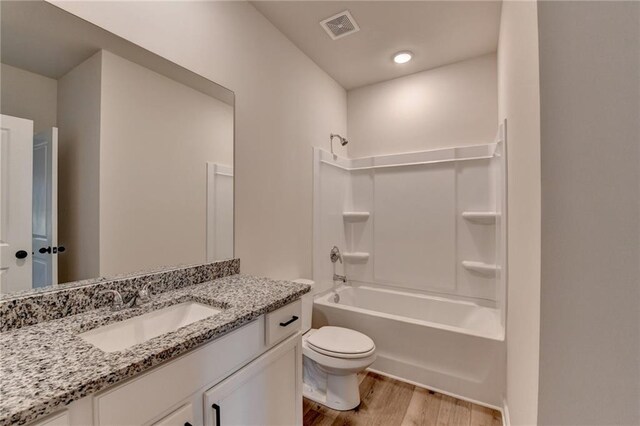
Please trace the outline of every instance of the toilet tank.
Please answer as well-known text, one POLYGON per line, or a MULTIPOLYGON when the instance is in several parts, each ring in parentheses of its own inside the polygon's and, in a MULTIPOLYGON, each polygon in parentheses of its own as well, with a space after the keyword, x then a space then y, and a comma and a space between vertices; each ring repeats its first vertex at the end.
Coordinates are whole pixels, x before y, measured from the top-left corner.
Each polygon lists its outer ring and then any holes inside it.
POLYGON ((300 279, 293 280, 293 282, 310 285, 311 289, 309 292, 302 296, 302 332, 304 333, 311 329, 312 319, 313 304, 314 292, 314 282, 313 280, 298 278, 300 279))

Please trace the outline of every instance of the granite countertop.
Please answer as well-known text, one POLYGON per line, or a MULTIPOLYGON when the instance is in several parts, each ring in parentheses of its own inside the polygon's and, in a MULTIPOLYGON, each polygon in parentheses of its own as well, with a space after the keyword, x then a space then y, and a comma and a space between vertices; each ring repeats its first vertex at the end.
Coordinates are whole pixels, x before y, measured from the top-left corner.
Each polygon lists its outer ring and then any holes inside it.
POLYGON ((125 380, 161 363, 181 355, 198 346, 218 338, 239 327, 298 298, 311 288, 307 285, 242 275, 233 275, 201 284, 197 284, 155 295, 148 304, 118 312, 103 308, 6 332, 0 333, 0 426, 29 423, 71 402, 125 380), (106 353, 78 337, 79 333, 107 324, 126 319, 181 302, 190 300, 224 309, 216 315, 118 352, 106 353))

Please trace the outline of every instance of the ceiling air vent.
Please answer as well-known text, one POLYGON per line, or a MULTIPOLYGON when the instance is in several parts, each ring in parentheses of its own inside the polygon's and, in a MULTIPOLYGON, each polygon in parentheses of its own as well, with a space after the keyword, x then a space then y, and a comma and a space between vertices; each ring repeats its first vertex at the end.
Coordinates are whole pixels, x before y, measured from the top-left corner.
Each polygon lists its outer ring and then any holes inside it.
POLYGON ((346 36, 361 30, 349 11, 344 11, 328 18, 320 22, 320 24, 334 41, 335 40, 346 36))

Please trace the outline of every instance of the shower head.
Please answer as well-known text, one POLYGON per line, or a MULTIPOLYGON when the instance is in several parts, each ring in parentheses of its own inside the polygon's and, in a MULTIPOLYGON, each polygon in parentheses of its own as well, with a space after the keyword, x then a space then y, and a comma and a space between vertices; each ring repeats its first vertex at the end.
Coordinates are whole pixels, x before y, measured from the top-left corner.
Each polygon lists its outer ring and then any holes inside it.
POLYGON ((330 136, 331 142, 332 142, 334 138, 338 138, 342 146, 344 146, 348 144, 348 140, 338 134, 331 134, 330 136))

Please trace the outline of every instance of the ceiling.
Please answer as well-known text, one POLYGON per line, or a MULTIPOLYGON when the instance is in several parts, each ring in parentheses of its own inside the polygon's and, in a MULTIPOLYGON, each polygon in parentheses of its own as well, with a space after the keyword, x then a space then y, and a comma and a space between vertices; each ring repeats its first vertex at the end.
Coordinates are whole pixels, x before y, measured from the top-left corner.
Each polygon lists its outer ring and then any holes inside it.
POLYGON ((253 5, 271 22, 307 55, 346 89, 350 89, 395 78, 497 51, 501 1, 253 1, 253 5), (360 27, 360 31, 333 41, 318 22, 345 10, 349 10, 360 27), (411 50, 414 55, 413 61, 399 66, 392 61, 392 56, 400 50, 411 50))

